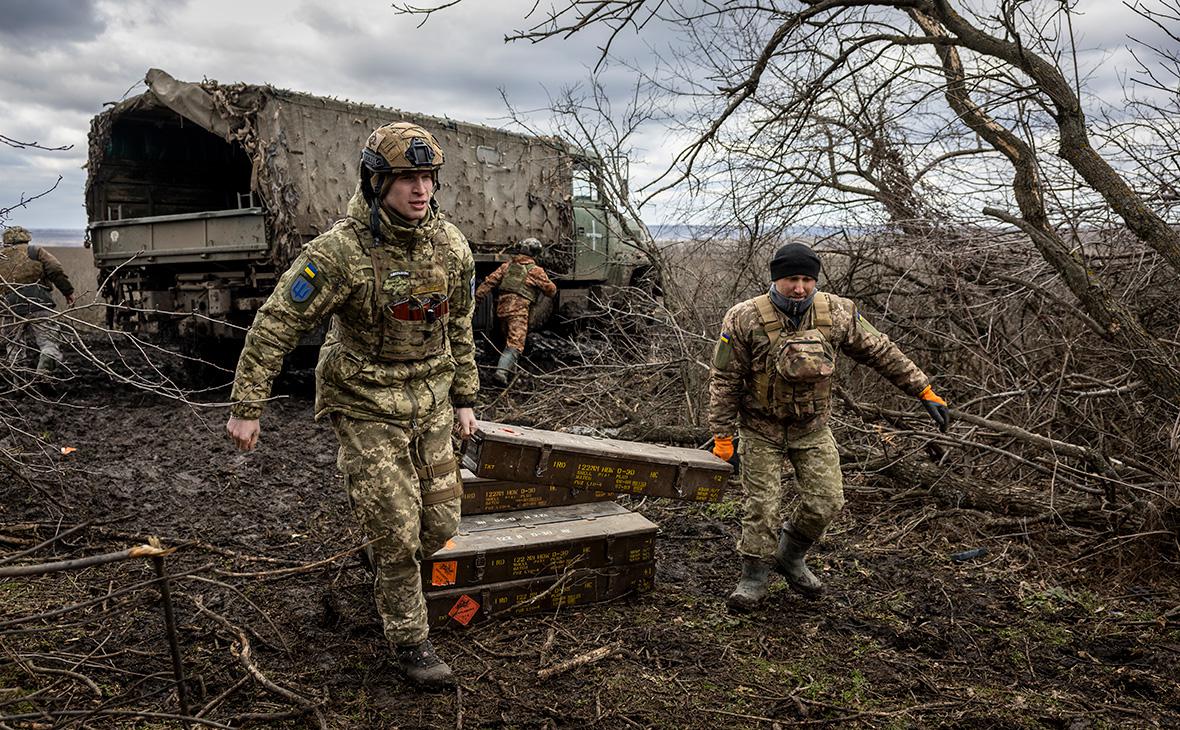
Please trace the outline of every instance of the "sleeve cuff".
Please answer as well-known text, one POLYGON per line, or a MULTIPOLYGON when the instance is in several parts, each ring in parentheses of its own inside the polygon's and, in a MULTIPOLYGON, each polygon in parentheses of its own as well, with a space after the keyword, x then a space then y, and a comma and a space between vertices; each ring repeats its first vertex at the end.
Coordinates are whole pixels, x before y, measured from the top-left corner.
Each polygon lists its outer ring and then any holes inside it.
POLYGON ((233 405, 230 410, 231 415, 236 418, 246 420, 256 420, 260 418, 263 409, 260 404, 243 402, 238 402, 233 405))
POLYGON ((452 394, 451 397, 451 401, 454 408, 474 408, 477 401, 477 394, 464 395, 452 394))

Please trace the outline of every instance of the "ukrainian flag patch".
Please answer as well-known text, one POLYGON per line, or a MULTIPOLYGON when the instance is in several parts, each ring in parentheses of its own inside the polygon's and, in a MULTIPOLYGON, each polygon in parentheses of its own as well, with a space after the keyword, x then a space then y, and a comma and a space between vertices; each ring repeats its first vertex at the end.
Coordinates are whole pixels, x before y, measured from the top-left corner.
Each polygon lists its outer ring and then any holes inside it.
POLYGON ((719 337, 715 350, 713 360, 713 364, 716 369, 721 370, 725 369, 732 359, 733 347, 728 333, 722 332, 719 337))
POLYGON ((861 315, 859 311, 856 314, 856 323, 862 331, 874 336, 881 336, 882 333, 878 330, 861 315))

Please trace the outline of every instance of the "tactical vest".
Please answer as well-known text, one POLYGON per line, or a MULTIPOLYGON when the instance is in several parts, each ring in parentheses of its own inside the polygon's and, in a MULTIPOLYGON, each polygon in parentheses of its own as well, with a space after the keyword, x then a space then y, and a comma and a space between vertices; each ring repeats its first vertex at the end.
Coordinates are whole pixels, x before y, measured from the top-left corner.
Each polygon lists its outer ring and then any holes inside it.
POLYGON ((45 272, 44 266, 36 257, 36 249, 24 243, 0 248, 0 293, 7 308, 12 314, 27 315, 40 305, 52 308, 54 304, 50 290, 40 284, 45 272))
POLYGON ((518 295, 526 299, 531 303, 536 303, 539 293, 536 287, 531 286, 526 283, 528 274, 537 265, 532 263, 526 264, 511 262, 498 287, 502 291, 518 295))
POLYGON ((821 292, 812 301, 810 327, 784 334, 782 319, 767 294, 757 297, 754 301, 769 342, 765 362, 754 363, 753 385, 757 401, 780 418, 804 419, 830 408, 831 382, 835 371, 836 353, 831 341, 832 321, 830 296, 821 292))
MULTIPOLYGON (((449 241, 441 224, 428 243, 432 248, 429 261, 408 261, 408 253, 394 247, 368 244, 373 276, 372 321, 351 321, 337 316, 336 323, 342 342, 348 349, 377 362, 396 362, 422 360, 445 354, 447 350, 447 323, 449 319, 448 279, 446 265, 449 241)), ((353 225, 363 247, 371 238, 367 232, 353 225)))

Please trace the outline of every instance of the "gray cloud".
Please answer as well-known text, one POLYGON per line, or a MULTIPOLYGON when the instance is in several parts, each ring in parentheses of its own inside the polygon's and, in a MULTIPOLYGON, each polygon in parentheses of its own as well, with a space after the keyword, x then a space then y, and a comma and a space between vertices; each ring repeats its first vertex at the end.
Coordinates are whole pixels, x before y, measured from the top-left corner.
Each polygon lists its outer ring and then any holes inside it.
MULTIPOLYGON (((53 145, 74 144, 73 150, 62 153, 30 153, 0 149, 0 206, 24 192, 37 192, 61 174, 66 177, 58 191, 20 214, 30 226, 41 227, 83 227, 82 192, 89 119, 141 82, 148 67, 160 67, 182 80, 261 83, 498 126, 508 124, 499 89, 542 130, 548 128, 548 101, 565 87, 586 82, 606 37, 605 28, 539 44, 502 42, 505 35, 530 24, 524 17, 536 0, 469 1, 434 16, 420 29, 419 19, 395 15, 388 0, 331 3, 326 0, 203 0, 197 3, 160 0, 0 0, 0 46, 35 45, 33 52, 6 53, 0 72, 0 97, 5 104, 0 133, 53 145)), ((1115 68, 1128 69, 1127 36, 1146 27, 1121 5, 1110 0, 1084 0, 1074 17, 1082 68, 1090 94, 1112 103, 1121 98, 1115 68)), ((655 63, 652 47, 666 51, 682 40, 666 27, 652 22, 640 33, 622 32, 614 51, 644 69, 655 63)), ((639 140, 643 148, 631 171, 637 183, 651 178, 676 149, 656 128, 639 140)), ((602 81, 619 96, 630 90, 633 72, 616 63, 603 72, 602 81)))
POLYGON ((38 52, 48 44, 69 41, 89 40, 100 36, 105 27, 105 22, 98 11, 95 0, 5 0, 0 7, 0 45, 29 52, 38 52))

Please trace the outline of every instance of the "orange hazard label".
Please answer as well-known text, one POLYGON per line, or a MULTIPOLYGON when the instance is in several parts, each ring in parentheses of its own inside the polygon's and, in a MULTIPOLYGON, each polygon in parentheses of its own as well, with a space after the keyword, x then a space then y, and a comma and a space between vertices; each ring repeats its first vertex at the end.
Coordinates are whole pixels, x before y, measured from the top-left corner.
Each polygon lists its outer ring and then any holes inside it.
POLYGON ((433 564, 431 582, 432 586, 445 586, 454 585, 456 581, 457 571, 457 561, 441 561, 433 564))
POLYGON ((459 598, 447 614, 459 623, 464 626, 468 625, 475 615, 479 608, 479 604, 476 600, 465 594, 459 598))

